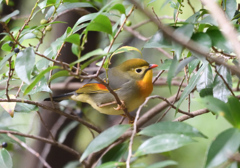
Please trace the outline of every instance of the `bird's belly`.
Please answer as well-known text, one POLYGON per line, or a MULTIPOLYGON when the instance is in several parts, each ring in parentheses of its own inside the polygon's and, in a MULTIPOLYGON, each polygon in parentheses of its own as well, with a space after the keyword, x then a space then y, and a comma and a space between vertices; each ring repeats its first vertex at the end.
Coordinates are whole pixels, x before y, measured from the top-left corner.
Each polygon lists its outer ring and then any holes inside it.
MULTIPOLYGON (((71 98, 72 100, 84 102, 89 104, 95 109, 101 113, 107 114, 110 115, 119 115, 124 114, 124 111, 122 110, 117 110, 113 109, 118 107, 118 105, 116 104, 114 104, 101 107, 97 104, 96 103, 89 95, 85 94, 81 94, 79 95, 73 95, 71 98)), ((128 100, 123 100, 125 105, 126 105, 128 112, 131 112, 140 106, 145 100, 145 98, 141 97, 137 97, 139 98, 132 98, 128 100)))

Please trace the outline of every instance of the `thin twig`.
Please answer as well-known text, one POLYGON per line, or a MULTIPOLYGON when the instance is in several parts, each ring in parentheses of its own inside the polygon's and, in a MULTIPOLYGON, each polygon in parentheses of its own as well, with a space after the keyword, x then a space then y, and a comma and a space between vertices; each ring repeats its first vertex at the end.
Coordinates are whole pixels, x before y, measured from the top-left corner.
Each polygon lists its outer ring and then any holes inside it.
POLYGON ((184 121, 188 119, 193 118, 196 116, 204 114, 209 112, 209 110, 207 109, 201 109, 193 112, 191 112, 192 116, 191 117, 187 115, 183 115, 173 120, 174 121, 184 121))
POLYGON ((27 145, 27 144, 23 142, 15 136, 10 133, 7 133, 8 136, 17 142, 23 147, 28 150, 28 151, 34 155, 42 162, 45 167, 50 168, 52 167, 38 154, 40 153, 38 153, 34 150, 28 146, 27 145))
MULTIPOLYGON (((180 44, 184 47, 188 48, 189 50, 193 51, 198 54, 204 56, 202 57, 208 58, 210 57, 208 53, 208 48, 204 47, 205 46, 200 45, 192 40, 189 40, 189 38, 186 38, 183 34, 174 32, 174 29, 170 27, 158 22, 154 16, 146 9, 141 6, 138 2, 134 0, 130 0, 137 8, 138 9, 144 13, 148 18, 158 26, 166 37, 180 44)), ((240 69, 236 66, 231 65, 217 58, 213 57, 210 58, 215 62, 224 66, 228 68, 234 73, 240 75, 240 69)), ((217 16, 220 18, 222 17, 217 16)), ((237 36, 236 34, 235 39, 237 36)), ((239 49, 240 51, 240 46, 239 49)), ((239 55, 240 57, 240 54, 239 55)))
POLYGON ((190 1, 191 0, 187 0, 188 3, 194 14, 196 13, 194 8, 190 1))
POLYGON ((16 102, 32 104, 45 109, 50 110, 66 117, 70 119, 78 121, 84 125, 90 128, 99 133, 101 133, 101 130, 93 125, 80 118, 77 116, 72 115, 65 113, 58 109, 55 109, 49 106, 47 106, 41 103, 33 101, 20 99, 0 99, 0 102, 16 102))
POLYGON ((45 128, 49 134, 53 141, 55 141, 55 139, 53 135, 48 127, 42 117, 39 111, 37 111, 38 117, 39 115, 40 120, 45 128))
POLYGON ((130 138, 128 155, 126 162, 126 167, 129 168, 130 168, 130 162, 132 155, 132 148, 134 137, 137 132, 137 122, 139 118, 140 114, 140 113, 142 109, 147 103, 150 99, 160 98, 158 97, 160 96, 149 96, 151 97, 147 97, 143 104, 141 104, 136 113, 136 117, 135 117, 133 125, 133 129, 132 134, 130 138))

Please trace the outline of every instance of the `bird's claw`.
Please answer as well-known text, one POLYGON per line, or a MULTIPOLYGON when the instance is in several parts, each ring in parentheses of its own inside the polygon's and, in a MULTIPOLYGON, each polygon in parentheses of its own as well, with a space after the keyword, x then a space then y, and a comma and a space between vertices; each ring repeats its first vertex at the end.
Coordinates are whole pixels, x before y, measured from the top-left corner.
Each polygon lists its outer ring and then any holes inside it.
POLYGON ((121 105, 117 104, 117 107, 114 107, 114 110, 122 110, 126 107, 124 101, 121 100, 122 105, 121 103, 121 105))

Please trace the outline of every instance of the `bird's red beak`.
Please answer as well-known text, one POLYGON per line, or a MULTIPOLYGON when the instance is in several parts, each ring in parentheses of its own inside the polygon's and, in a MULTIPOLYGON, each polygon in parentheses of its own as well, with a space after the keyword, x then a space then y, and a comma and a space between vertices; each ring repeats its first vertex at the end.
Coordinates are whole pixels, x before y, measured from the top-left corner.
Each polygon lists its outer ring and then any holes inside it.
POLYGON ((150 64, 149 67, 151 69, 158 67, 158 65, 156 64, 150 64))

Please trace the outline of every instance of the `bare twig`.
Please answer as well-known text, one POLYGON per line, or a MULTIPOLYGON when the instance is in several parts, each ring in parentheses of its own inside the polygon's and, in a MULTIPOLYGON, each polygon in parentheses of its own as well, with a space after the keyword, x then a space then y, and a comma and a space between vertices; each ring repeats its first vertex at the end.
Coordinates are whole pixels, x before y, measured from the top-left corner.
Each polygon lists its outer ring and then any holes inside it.
POLYGON ((175 121, 184 121, 188 119, 193 118, 196 116, 204 114, 209 112, 209 110, 207 109, 202 109, 198 110, 190 113, 194 116, 191 117, 187 115, 185 115, 181 116, 176 119, 172 120, 175 121))
POLYGON ((38 154, 40 153, 38 153, 34 150, 28 146, 27 145, 27 144, 23 142, 15 136, 10 133, 7 133, 8 136, 17 142, 23 147, 28 150, 28 151, 34 155, 42 162, 45 167, 50 168, 52 167, 38 154))
POLYGON ((132 148, 134 137, 137 132, 137 122, 139 118, 140 114, 140 113, 142 109, 147 103, 150 99, 160 98, 159 97, 159 96, 149 96, 151 97, 147 97, 143 104, 141 104, 136 113, 136 116, 134 120, 133 126, 133 130, 130 138, 128 155, 126 162, 126 167, 129 168, 130 168, 130 162, 132 155, 132 148))
POLYGON ((80 158, 80 156, 78 152, 67 146, 63 144, 61 144, 57 142, 55 142, 46 138, 45 138, 38 136, 31 135, 27 134, 25 134, 18 132, 6 130, 0 130, 0 134, 6 134, 11 133, 9 134, 17 135, 33 139, 38 140, 43 142, 52 144, 53 145, 63 149, 69 152, 70 153, 71 153, 78 158, 80 158))
POLYGON ((187 0, 187 2, 192 10, 194 14, 196 13, 194 8, 190 1, 191 0, 187 0))
POLYGON ((45 109, 50 110, 66 117, 70 119, 78 121, 84 125, 90 128, 99 133, 101 132, 101 130, 93 125, 80 118, 77 116, 71 115, 63 112, 57 109, 55 109, 49 106, 47 106, 41 103, 33 101, 28 100, 16 99, 0 99, 0 102, 15 102, 26 103, 35 105, 39 107, 41 107, 45 109))

